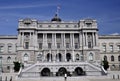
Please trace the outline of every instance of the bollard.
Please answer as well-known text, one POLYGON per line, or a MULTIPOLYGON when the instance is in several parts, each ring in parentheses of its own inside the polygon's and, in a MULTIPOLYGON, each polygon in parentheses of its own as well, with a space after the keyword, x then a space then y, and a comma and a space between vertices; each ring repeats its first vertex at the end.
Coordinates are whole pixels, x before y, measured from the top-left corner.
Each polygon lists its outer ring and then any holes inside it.
POLYGON ((5 78, 5 81, 7 81, 7 75, 5 78))
POLYGON ((2 81, 2 76, 0 76, 0 81, 2 81))
POLYGON ((10 81, 12 81, 12 77, 11 75, 10 81))
POLYGON ((113 79, 115 79, 115 76, 113 74, 113 79))
POLYGON ((119 78, 119 73, 118 75, 118 80, 119 78))

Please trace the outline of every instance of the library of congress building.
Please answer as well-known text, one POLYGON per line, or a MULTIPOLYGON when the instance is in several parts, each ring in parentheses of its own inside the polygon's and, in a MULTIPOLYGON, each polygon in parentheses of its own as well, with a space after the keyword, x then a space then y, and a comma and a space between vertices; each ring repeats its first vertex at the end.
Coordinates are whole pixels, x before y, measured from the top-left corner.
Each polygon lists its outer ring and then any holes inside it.
POLYGON ((67 21, 63 21, 56 15, 49 21, 40 21, 33 19, 25 18, 27 19, 20 19, 18 25, 18 34, 14 36, 10 35, 6 36, 0 36, 0 63, 1 61, 2 72, 6 73, 13 73, 14 71, 14 66, 13 62, 16 61, 21 62, 24 67, 20 69, 19 73, 19 77, 34 77, 53 76, 64 76, 65 73, 69 76, 93 75, 102 75, 106 74, 106 72, 102 66, 102 61, 106 59, 109 63, 109 69, 107 70, 120 70, 120 35, 99 35, 98 32, 97 21, 93 19, 86 19, 80 20, 76 22, 71 21, 65 22, 67 21))

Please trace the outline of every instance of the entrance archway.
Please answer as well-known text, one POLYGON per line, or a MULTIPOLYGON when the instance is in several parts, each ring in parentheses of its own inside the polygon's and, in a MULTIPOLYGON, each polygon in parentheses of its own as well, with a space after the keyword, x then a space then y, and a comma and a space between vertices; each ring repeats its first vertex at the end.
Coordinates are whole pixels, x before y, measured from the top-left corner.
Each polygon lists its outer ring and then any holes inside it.
POLYGON ((50 69, 48 68, 44 68, 41 72, 41 76, 50 76, 50 69))
POLYGON ((71 55, 72 54, 68 53, 66 55, 66 60, 69 61, 71 60, 71 55))
POLYGON ((82 68, 81 67, 77 67, 74 72, 75 72, 76 77, 77 76, 84 75, 84 72, 82 68))
POLYGON ((68 73, 67 72, 66 68, 62 67, 58 70, 57 75, 58 76, 64 76, 66 74, 64 73, 68 73))

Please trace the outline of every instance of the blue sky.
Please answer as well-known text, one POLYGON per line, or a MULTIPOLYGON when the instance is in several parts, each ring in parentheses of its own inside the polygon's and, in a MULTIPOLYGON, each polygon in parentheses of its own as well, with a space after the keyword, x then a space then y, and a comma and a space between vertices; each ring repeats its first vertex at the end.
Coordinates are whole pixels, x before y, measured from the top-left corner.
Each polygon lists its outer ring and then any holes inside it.
POLYGON ((59 14, 60 18, 64 21, 79 21, 80 19, 91 18, 96 19, 98 23, 99 33, 99 34, 103 35, 116 33, 120 33, 120 0, 0 0, 0 35, 17 35, 18 21, 19 19, 24 18, 31 18, 39 20, 45 20, 49 21, 54 15, 56 11, 57 5, 60 5, 61 9, 60 8, 59 14))

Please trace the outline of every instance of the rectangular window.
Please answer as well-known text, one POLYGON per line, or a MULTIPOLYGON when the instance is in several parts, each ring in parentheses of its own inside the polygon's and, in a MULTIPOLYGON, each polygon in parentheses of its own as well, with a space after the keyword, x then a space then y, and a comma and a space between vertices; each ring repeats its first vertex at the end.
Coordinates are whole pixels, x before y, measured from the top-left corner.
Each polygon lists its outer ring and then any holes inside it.
POLYGON ((110 52, 113 52, 113 45, 110 45, 110 52))
POLYGON ((120 52, 120 45, 117 45, 117 51, 120 52))
POLYGON ((1 46, 0 47, 0 52, 1 54, 4 50, 2 49, 5 47, 1 46))
POLYGON ((60 48, 60 43, 57 43, 57 48, 60 48))
POLYGON ((88 48, 92 48, 92 46, 91 42, 88 42, 88 48))
POLYGON ((39 49, 42 49, 42 43, 39 43, 39 49))
POLYGON ((75 49, 78 49, 78 43, 75 43, 75 49))
POLYGON ((12 50, 12 46, 8 46, 8 52, 10 53, 12 50))
POLYGON ((103 52, 106 52, 106 45, 103 45, 103 52))
POLYGON ((51 45, 53 44, 49 43, 48 44, 48 48, 51 48, 51 45))
POLYGON ((29 42, 25 42, 25 49, 29 49, 29 42))
POLYGON ((69 48, 70 47, 69 43, 66 43, 66 48, 69 48))

